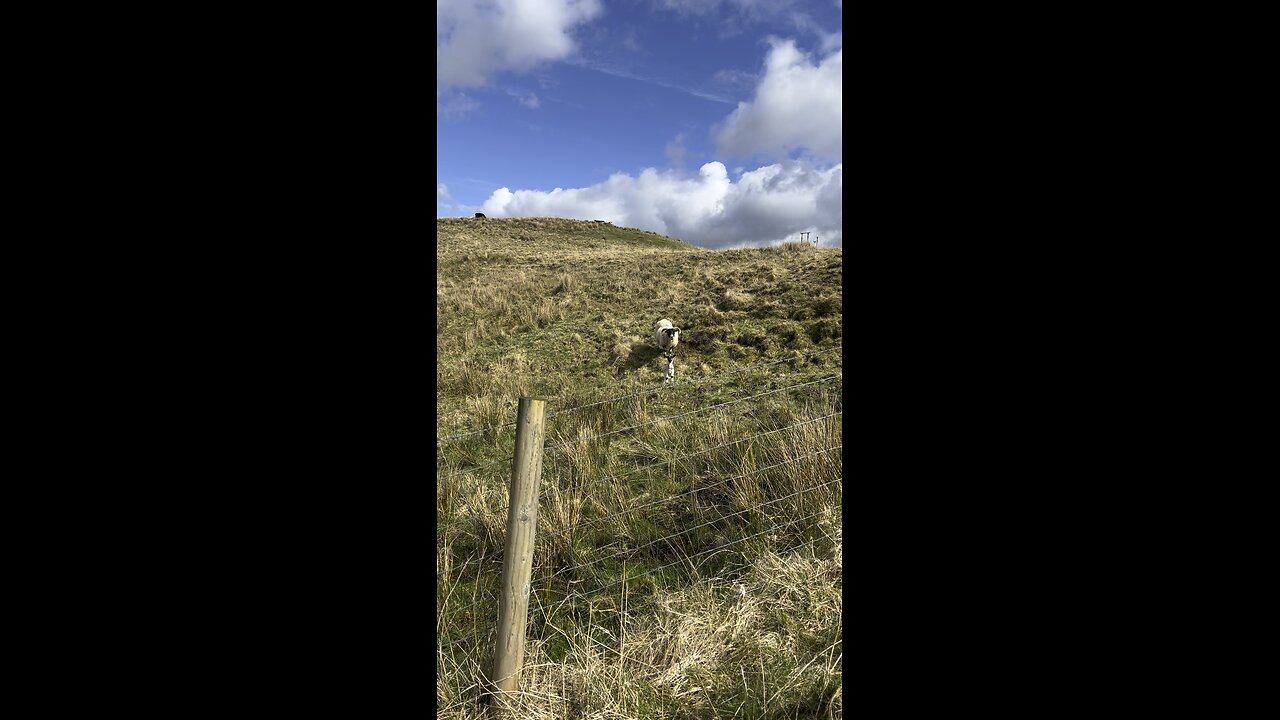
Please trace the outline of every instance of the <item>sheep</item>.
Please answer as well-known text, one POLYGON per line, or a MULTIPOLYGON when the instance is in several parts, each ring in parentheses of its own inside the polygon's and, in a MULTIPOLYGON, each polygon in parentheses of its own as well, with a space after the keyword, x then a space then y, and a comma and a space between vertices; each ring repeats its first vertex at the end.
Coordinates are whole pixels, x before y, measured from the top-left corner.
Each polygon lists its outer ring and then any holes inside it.
POLYGON ((654 326, 654 335, 658 348, 663 351, 667 362, 666 372, 664 382, 674 382, 674 354, 679 341, 680 328, 674 326, 670 320, 665 318, 656 322, 654 326))

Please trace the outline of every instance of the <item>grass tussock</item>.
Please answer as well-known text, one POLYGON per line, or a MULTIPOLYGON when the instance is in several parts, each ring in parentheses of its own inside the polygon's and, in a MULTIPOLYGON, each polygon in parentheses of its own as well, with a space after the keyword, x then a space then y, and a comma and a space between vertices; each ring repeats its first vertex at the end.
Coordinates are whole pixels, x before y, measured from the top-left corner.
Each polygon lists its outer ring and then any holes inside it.
POLYGON ((602 223, 537 218, 517 220, 440 220, 437 224, 437 717, 452 720, 486 717, 484 689, 493 658, 517 399, 523 394, 548 397, 544 455, 521 691, 501 699, 511 718, 841 718, 842 301, 840 251, 808 246, 710 253, 658 235, 602 223), (664 316, 683 328, 675 384, 662 384, 665 362, 650 339, 652 323, 664 316))

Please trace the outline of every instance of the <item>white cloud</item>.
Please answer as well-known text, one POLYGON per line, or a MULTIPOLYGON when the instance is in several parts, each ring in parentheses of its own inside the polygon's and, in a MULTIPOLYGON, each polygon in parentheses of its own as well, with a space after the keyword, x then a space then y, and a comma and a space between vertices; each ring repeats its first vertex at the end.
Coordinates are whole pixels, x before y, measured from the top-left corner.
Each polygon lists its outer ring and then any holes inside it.
POLYGON ((803 4, 798 0, 653 0, 654 7, 673 12, 682 18, 692 20, 696 26, 702 22, 715 29, 720 37, 733 37, 748 31, 752 28, 763 25, 776 26, 789 20, 794 21, 796 15, 801 14, 795 9, 803 4))
POLYGON ((464 93, 456 91, 437 92, 437 114, 448 120, 458 120, 473 110, 479 107, 479 103, 468 96, 464 93))
POLYGON ((730 87, 740 87, 745 88, 754 86, 758 78, 755 74, 735 69, 723 69, 716 72, 712 77, 713 81, 719 84, 730 87))
POLYGON ((437 185, 437 217, 450 216, 456 213, 457 206, 446 185, 438 182, 437 185))
POLYGON ((643 49, 639 42, 637 32, 635 26, 628 26, 623 34, 622 45, 632 52, 640 53, 643 49))
MULTIPOLYGON (((437 182, 437 218, 446 217, 472 217, 473 213, 479 210, 479 206, 467 205, 454 199, 445 183, 437 182)), ((472 184, 465 182, 469 179, 463 178, 464 184, 472 184)))
POLYGON ((471 0, 437 0, 437 88, 457 86, 472 87, 484 85, 490 76, 499 71, 527 71, 543 62, 565 58, 575 49, 571 33, 574 28, 599 16, 602 10, 600 0, 493 0, 481 4, 471 0))
POLYGON ((799 3, 798 0, 729 0, 729 4, 734 5, 739 12, 756 17, 767 18, 788 10, 799 3))
POLYGON ((536 94, 532 92, 525 92, 507 89, 506 93, 515 99, 522 106, 531 109, 537 109, 540 105, 540 101, 536 94))
POLYGON ((676 170, 683 170, 686 151, 684 144, 684 133, 678 133, 674 139, 664 147, 664 153, 669 163, 670 167, 676 170))
POLYGON ((829 53, 842 48, 842 31, 838 31, 829 34, 819 31, 818 32, 820 39, 820 48, 823 53, 829 53))
POLYGON ((684 15, 701 15, 708 14, 718 8, 721 4, 721 0, 660 0, 657 4, 669 10, 673 10, 684 15))
POLYGON ((800 12, 791 12, 789 18, 792 24, 797 30, 813 35, 818 41, 820 51, 824 54, 828 54, 834 50, 840 49, 842 45, 842 31, 838 29, 831 33, 826 32, 823 26, 808 14, 800 12))
POLYGON ((603 73, 681 91, 703 99, 726 104, 732 104, 731 100, 721 95, 672 81, 650 76, 624 67, 596 61, 580 63, 582 66, 603 73))
POLYGON ((697 16, 708 15, 724 7, 724 14, 737 13, 751 20, 758 21, 771 18, 797 4, 797 0, 659 0, 657 4, 666 9, 674 11, 685 16, 693 15, 697 16))
POLYGON ((825 247, 842 245, 842 165, 821 169, 805 161, 788 160, 741 174, 736 182, 730 179, 723 163, 713 161, 702 166, 696 178, 684 177, 678 172, 647 168, 636 177, 618 172, 602 183, 584 188, 546 191, 497 189, 481 206, 481 211, 493 217, 545 216, 608 220, 615 224, 659 232, 709 249, 768 245, 796 238, 796 233, 809 229, 825 247))
POLYGON ((842 50, 838 49, 815 65, 791 40, 774 41, 765 62, 765 70, 752 101, 739 103, 737 108, 715 132, 716 141, 722 152, 742 156, 760 154, 768 156, 784 155, 793 150, 804 149, 819 157, 834 161, 842 159, 842 50))

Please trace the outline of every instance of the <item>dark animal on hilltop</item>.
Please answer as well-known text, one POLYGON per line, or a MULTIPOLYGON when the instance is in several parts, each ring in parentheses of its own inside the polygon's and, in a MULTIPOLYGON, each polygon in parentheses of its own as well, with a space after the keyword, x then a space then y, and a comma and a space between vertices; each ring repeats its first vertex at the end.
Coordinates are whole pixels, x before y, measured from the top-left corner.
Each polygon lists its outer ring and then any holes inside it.
POLYGON ((474 214, 474 217, 478 219, 486 219, 486 215, 482 213, 478 212, 474 214))

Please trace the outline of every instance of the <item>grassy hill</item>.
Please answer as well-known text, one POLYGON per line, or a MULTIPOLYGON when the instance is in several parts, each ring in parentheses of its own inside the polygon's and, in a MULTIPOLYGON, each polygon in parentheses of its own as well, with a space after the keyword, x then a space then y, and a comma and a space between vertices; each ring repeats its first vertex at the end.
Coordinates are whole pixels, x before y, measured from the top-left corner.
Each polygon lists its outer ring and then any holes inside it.
POLYGON ((520 395, 546 396, 548 416, 522 693, 514 698, 518 718, 840 717, 841 711, 841 589, 842 251, 792 243, 778 248, 713 252, 649 232, 593 222, 546 218, 437 220, 437 700, 441 718, 480 718, 479 690, 492 661, 516 407, 520 395), (682 329, 674 384, 662 383, 665 362, 651 340, 652 324, 664 316, 682 329))

